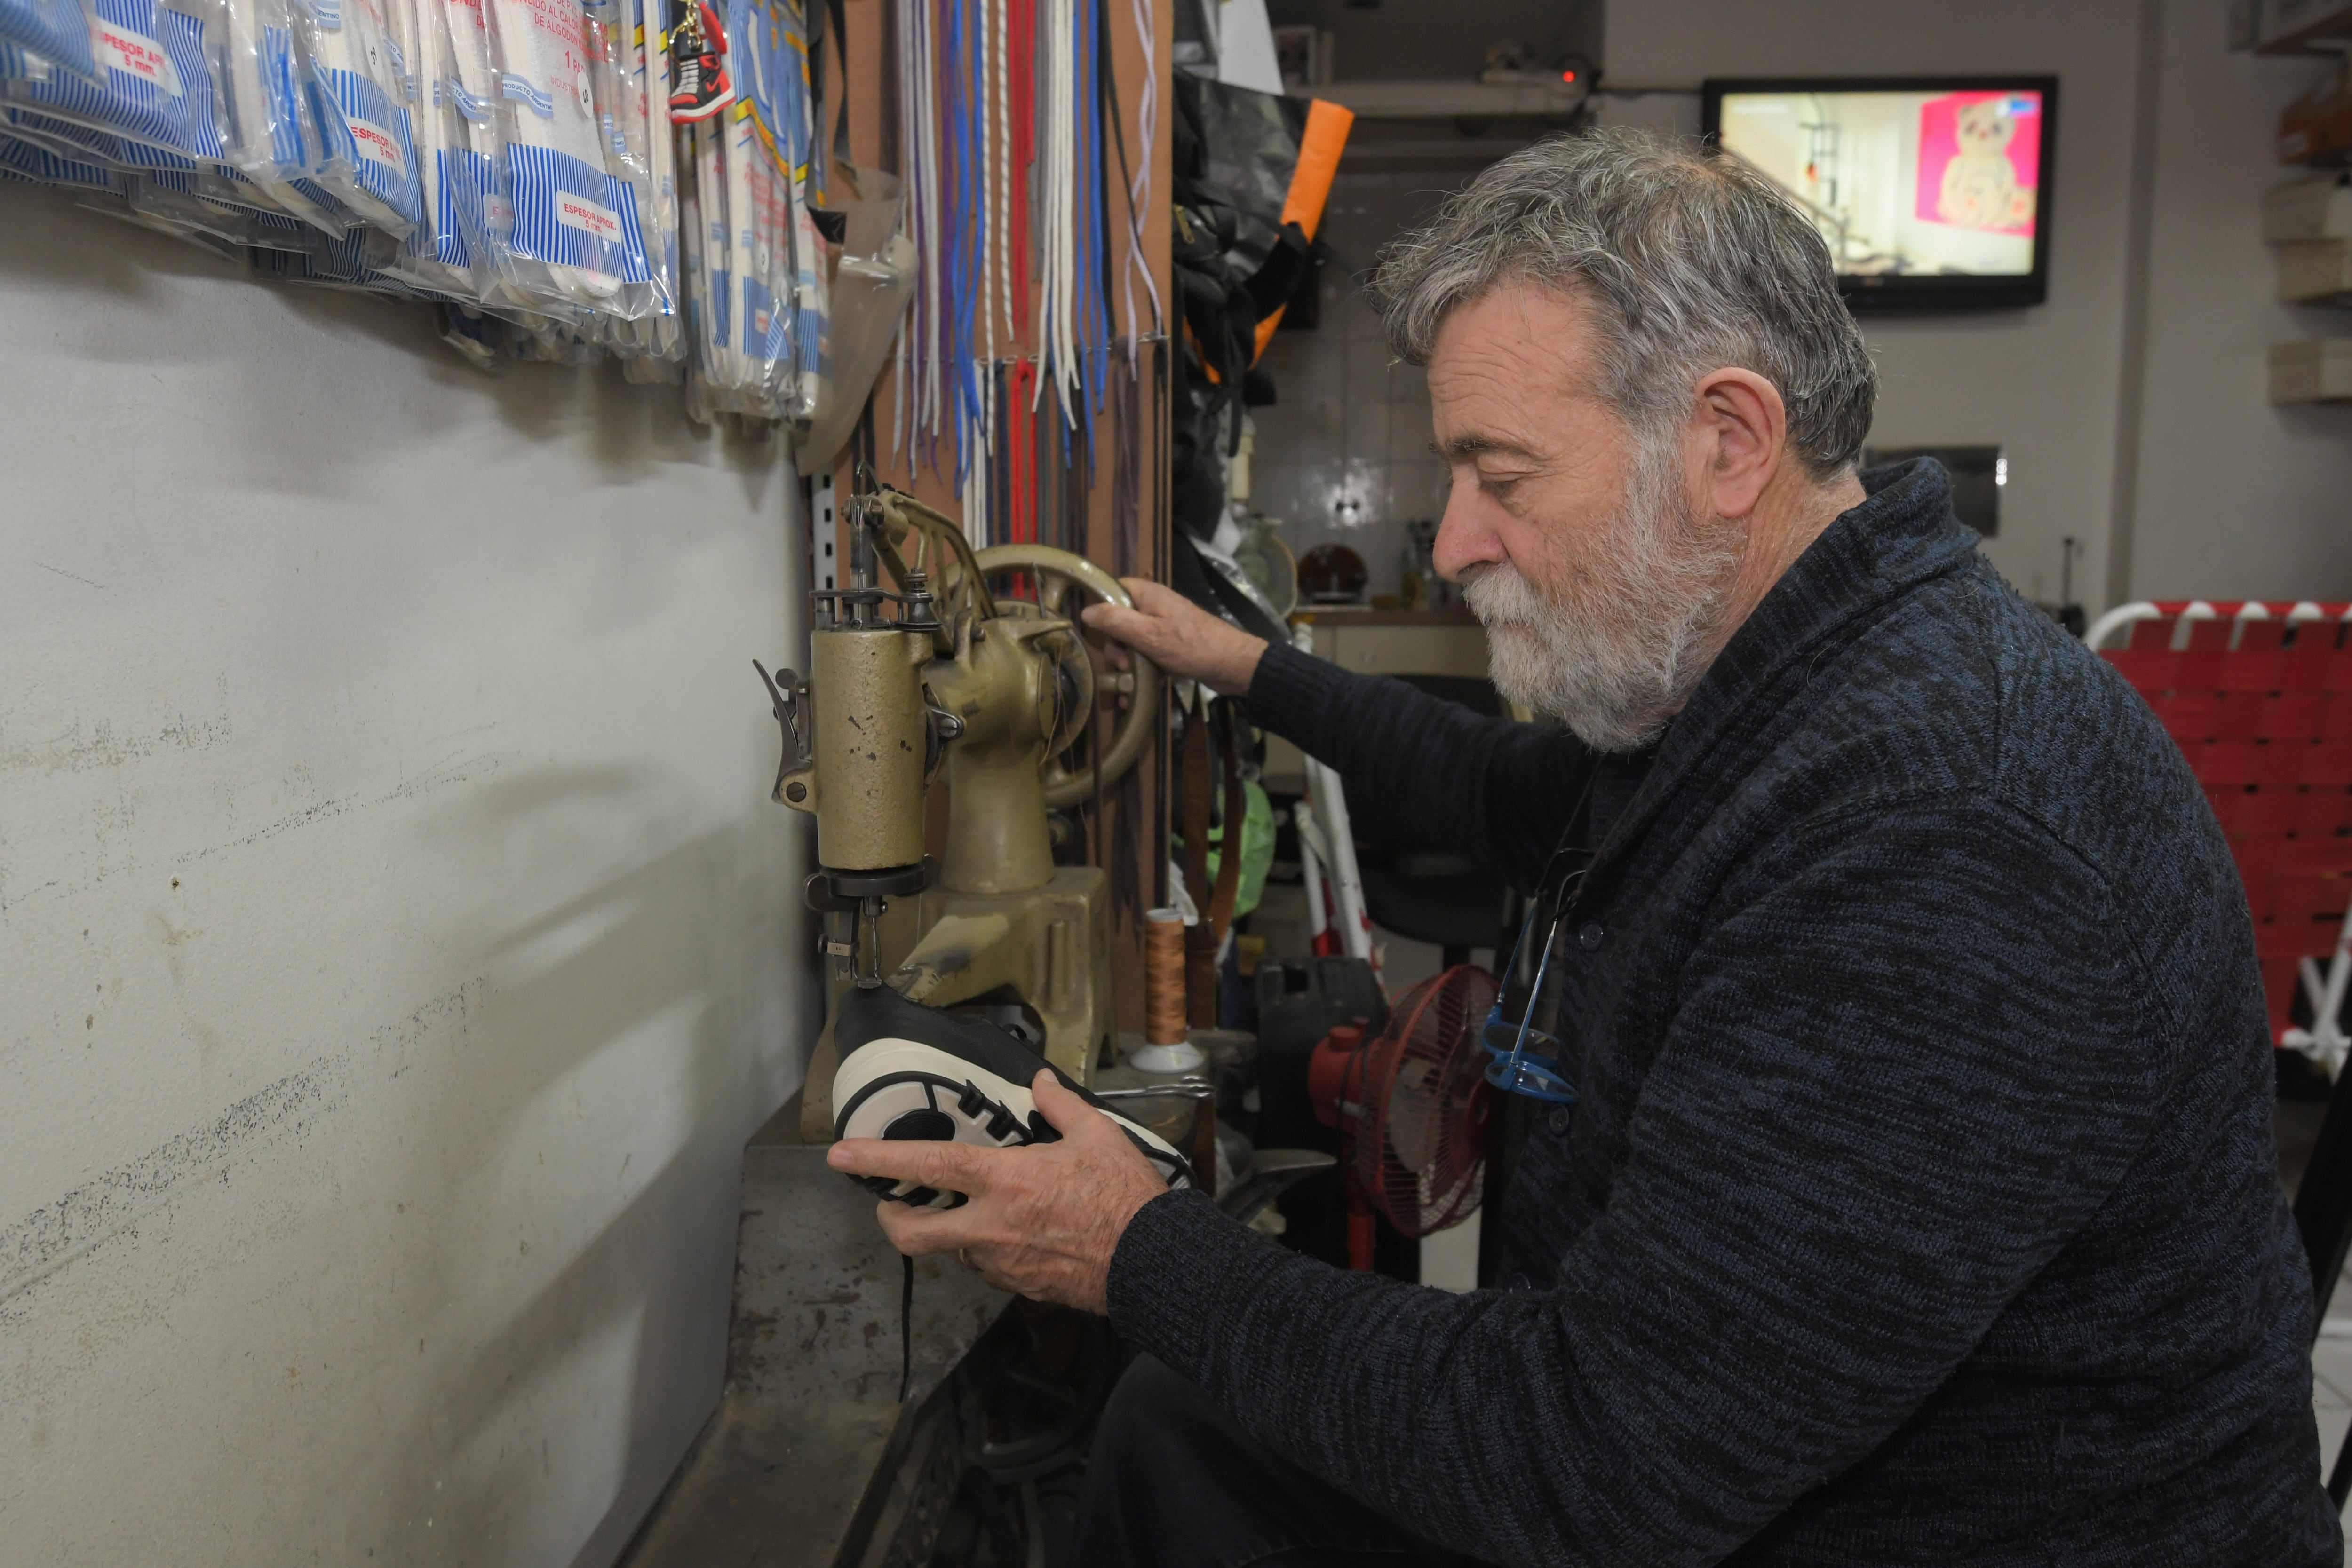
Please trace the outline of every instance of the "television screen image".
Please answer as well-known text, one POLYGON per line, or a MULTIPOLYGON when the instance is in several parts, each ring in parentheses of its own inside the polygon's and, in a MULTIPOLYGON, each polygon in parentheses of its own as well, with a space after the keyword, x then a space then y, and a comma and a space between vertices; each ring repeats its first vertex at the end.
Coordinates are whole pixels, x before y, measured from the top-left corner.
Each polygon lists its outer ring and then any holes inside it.
POLYGON ((2053 82, 2042 78, 2009 81, 1708 83, 1707 128, 1722 147, 1763 172, 1809 213, 1828 244, 1850 295, 1942 303, 2019 304, 2042 298, 2046 267, 2053 82))

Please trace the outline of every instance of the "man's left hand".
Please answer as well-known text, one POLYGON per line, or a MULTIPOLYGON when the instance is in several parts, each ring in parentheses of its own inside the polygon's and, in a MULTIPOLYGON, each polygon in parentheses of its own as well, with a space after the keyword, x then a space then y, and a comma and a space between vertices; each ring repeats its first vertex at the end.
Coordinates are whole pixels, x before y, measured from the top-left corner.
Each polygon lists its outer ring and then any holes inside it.
POLYGON ((1049 1071, 1041 1071, 1032 1086, 1036 1108, 1062 1135, 1059 1141, 1005 1150, 946 1142, 854 1139, 835 1143, 826 1155, 833 1168, 855 1175, 884 1176, 967 1195, 969 1202, 950 1210, 921 1209, 887 1198, 878 1205, 877 1218, 894 1247, 908 1256, 959 1251, 996 1287, 1034 1299, 1107 1314, 1108 1271, 1112 1255, 1130 1218, 1147 1201, 1168 1189, 1160 1176, 1113 1122, 1066 1088, 1049 1071))

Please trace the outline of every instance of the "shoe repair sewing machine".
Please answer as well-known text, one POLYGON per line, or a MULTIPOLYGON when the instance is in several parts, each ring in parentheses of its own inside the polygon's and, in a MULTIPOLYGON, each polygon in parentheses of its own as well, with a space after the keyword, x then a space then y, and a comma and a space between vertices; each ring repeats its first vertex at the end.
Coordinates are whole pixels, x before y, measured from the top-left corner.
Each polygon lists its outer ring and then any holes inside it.
POLYGON ((1076 594, 1129 605, 1129 595, 1110 574, 1076 554, 1024 543, 972 550, 956 524, 902 493, 886 489, 847 503, 849 585, 815 593, 809 677, 762 672, 785 739, 774 798, 817 819, 817 865, 805 896, 824 915, 828 993, 825 1025, 807 1070, 803 1135, 813 1144, 831 1140, 835 1017, 844 988, 879 977, 909 999, 940 1008, 979 1002, 998 1020, 1033 1036, 1054 1064, 1086 1084, 1115 1035, 1108 877, 1099 868, 1055 864, 1047 813, 1092 798, 1132 766, 1154 728, 1159 672, 1139 657, 1125 671, 1098 670, 1075 619, 1076 594), (944 854, 937 864, 925 852, 925 789, 943 768, 950 796, 944 854), (1073 767, 1067 756, 1091 731, 1098 700, 1125 697, 1109 738, 1087 765, 1073 767), (1034 582, 1036 600, 996 596, 990 580, 1018 573, 1034 582))
MULTIPOLYGON (((805 895, 824 915, 827 1016, 800 1096, 755 1133, 745 1153, 725 1395, 625 1559, 628 1568, 694 1568, 717 1561, 824 1564, 925 1560, 969 1461, 1016 1470, 1075 1440, 1108 1394, 1117 1358, 1101 1320, 1002 1312, 1007 1299, 975 1274, 927 1260, 920 1292, 903 1292, 899 1262, 873 1218, 873 1197, 827 1166, 842 998, 861 979, 940 1009, 975 1010, 1027 1036, 1062 1071, 1106 1097, 1181 1108, 1194 1169, 1220 1168, 1209 1079, 1140 1083, 1132 1066, 1096 1071, 1117 1032, 1111 989, 1110 879, 1098 868, 1055 865, 1049 813, 1088 799, 1131 768, 1157 726, 1160 674, 1148 664, 1099 671, 1074 619, 1074 593, 1129 602, 1115 579, 1076 555, 1028 544, 972 550, 952 521, 887 489, 848 503, 848 586, 816 594, 809 676, 762 672, 786 744, 774 797, 817 818, 817 865, 805 895), (943 773, 950 793, 945 846, 936 867, 925 853, 925 789, 943 773), (1088 759, 1077 748, 1105 698, 1124 700, 1108 739, 1088 759), (1071 1356, 1055 1336, 1082 1321, 1086 1354, 1071 1356), (1009 577, 1036 598, 997 597, 991 583, 1009 577)), ((1246 1222, 1290 1184, 1333 1164, 1324 1152, 1246 1153, 1219 1206, 1246 1222)), ((1184 1015, 1181 964, 1173 967, 1179 1030, 1184 1015)))

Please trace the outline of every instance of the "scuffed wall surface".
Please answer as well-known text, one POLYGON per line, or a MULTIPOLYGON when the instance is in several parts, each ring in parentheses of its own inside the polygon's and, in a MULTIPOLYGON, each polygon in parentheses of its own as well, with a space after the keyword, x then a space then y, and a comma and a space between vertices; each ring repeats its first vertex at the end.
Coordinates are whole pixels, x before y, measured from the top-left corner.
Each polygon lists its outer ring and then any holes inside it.
POLYGON ((770 449, 701 436, 678 417, 677 392, 546 366, 484 379, 433 341, 424 311, 369 298, 267 287, 192 249, 13 187, 0 194, 0 1560, 48 1564, 601 1563, 611 1560, 709 1409, 721 1374, 741 1142, 797 1083, 810 1025, 793 821, 766 800, 776 739, 749 659, 785 657, 801 620, 798 504, 770 449))

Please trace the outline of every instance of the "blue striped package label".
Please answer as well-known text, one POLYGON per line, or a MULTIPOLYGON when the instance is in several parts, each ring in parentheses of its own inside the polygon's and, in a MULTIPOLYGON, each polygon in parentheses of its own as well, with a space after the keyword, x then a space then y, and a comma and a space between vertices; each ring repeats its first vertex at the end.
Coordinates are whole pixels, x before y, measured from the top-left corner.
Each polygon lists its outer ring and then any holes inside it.
POLYGON ((488 226, 492 214, 504 208, 497 189, 496 164, 490 158, 467 148, 442 148, 436 151, 436 212, 441 215, 440 231, 432 236, 431 258, 454 268, 470 268, 475 245, 488 246, 492 231, 488 226))
POLYGON ((146 178, 160 188, 191 194, 209 207, 250 219, 264 228, 291 234, 309 233, 307 225, 273 206, 262 188, 232 165, 215 164, 201 167, 194 175, 155 172, 146 178))
POLYGON ((47 147, 69 160, 84 160, 142 172, 190 172, 197 167, 194 161, 180 154, 159 149, 79 122, 33 110, 11 108, 0 112, 0 124, 19 139, 47 147))
POLYGON ((500 94, 507 99, 525 105, 541 120, 551 120, 554 112, 553 99, 549 92, 538 87, 525 75, 508 71, 499 75, 500 94))
POLYGON ((357 186, 411 225, 420 220, 422 193, 407 109, 395 104, 375 81, 355 71, 332 67, 319 72, 327 92, 311 96, 326 156, 348 163, 357 186))
POLYGON ((214 85, 205 57, 205 25, 198 19, 148 0, 95 0, 97 21, 90 33, 100 65, 99 84, 54 71, 47 81, 0 81, 0 91, 9 102, 36 107, 154 147, 197 158, 216 158, 224 152, 214 85))
POLYGON ((440 291, 424 287, 376 268, 373 232, 356 228, 339 241, 320 240, 305 247, 282 250, 257 250, 253 253, 254 265, 265 276, 289 282, 322 284, 362 288, 399 298, 459 305, 467 303, 440 291))
POLYGON ((299 75, 294 37, 289 27, 267 24, 259 30, 259 70, 268 106, 271 160, 279 170, 299 171, 310 167, 301 129, 299 75))
POLYGON ((310 204, 331 222, 338 222, 347 228, 357 225, 362 221, 347 205, 314 180, 302 178, 289 182, 289 186, 296 194, 310 204))
POLYGON ((826 318, 821 310, 803 306, 797 308, 794 339, 798 369, 804 377, 821 374, 823 371, 823 346, 826 318))
POLYGON ((509 186, 512 207, 511 249, 519 256, 627 282, 645 282, 650 278, 633 185, 610 176, 602 169, 558 150, 516 142, 509 145, 509 186))
POLYGON ((0 0, 0 45, 12 45, 95 83, 100 79, 89 18, 79 0, 0 0))
POLYGON ((776 355, 773 346, 779 322, 779 312, 775 309, 773 298, 765 282, 753 275, 746 274, 742 280, 742 298, 741 348, 745 353, 756 359, 774 359, 776 355))
POLYGON ((43 184, 100 190, 114 190, 116 182, 110 171, 101 164, 68 158, 37 144, 11 136, 0 135, 0 170, 18 179, 43 184))
POLYGON ((469 125, 488 125, 496 111, 492 100, 468 93, 460 77, 452 76, 436 80, 432 88, 432 100, 435 105, 453 107, 469 125))

